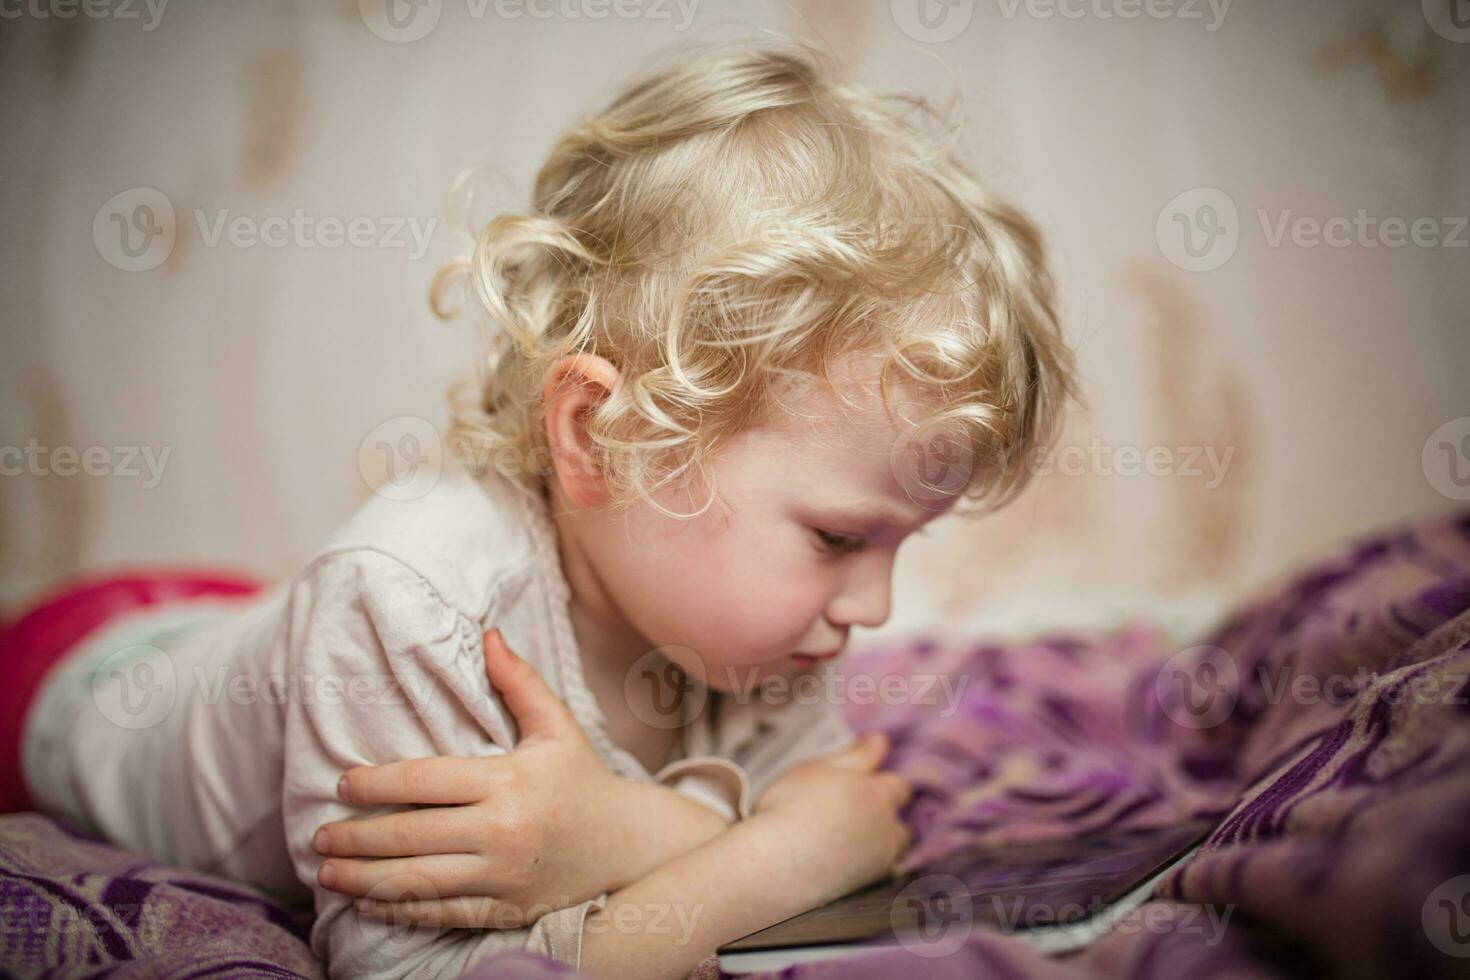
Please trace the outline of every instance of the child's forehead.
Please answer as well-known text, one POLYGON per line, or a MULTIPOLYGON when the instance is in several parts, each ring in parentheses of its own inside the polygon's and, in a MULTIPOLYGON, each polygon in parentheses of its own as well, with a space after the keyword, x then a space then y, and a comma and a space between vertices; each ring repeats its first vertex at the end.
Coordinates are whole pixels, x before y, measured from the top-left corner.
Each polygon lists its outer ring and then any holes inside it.
POLYGON ((880 375, 886 362, 879 354, 850 353, 837 356, 828 366, 831 383, 819 376, 805 375, 793 378, 773 392, 773 407, 766 424, 799 441, 865 440, 882 437, 885 444, 890 443, 913 429, 927 414, 925 402, 909 386, 890 378, 885 398, 880 375))
POLYGON ((961 443, 950 442, 954 455, 933 443, 935 431, 927 427, 937 406, 918 397, 913 385, 890 378, 886 403, 878 380, 885 362, 881 356, 859 354, 831 364, 832 386, 819 376, 788 386, 770 420, 746 443, 745 465, 768 475, 779 474, 778 482, 804 485, 832 498, 847 496, 898 503, 904 515, 899 525, 916 515, 932 516, 947 509, 967 483, 976 462, 961 443))

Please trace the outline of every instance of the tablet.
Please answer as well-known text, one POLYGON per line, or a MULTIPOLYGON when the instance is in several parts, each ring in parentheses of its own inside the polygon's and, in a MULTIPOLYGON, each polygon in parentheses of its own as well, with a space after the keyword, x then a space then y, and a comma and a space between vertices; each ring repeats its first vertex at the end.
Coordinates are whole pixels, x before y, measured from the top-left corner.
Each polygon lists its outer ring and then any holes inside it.
POLYGON ((985 928, 1013 935, 1045 953, 1057 955, 1086 947, 1149 897, 1155 884, 1168 870, 1194 852, 1215 825, 1207 821, 1165 828, 1100 832, 1063 839, 1004 846, 980 845, 899 877, 890 878, 732 942, 718 950, 721 969, 735 974, 783 968, 794 963, 850 955, 884 945, 900 945, 921 956, 941 956, 959 949, 974 929, 985 928))

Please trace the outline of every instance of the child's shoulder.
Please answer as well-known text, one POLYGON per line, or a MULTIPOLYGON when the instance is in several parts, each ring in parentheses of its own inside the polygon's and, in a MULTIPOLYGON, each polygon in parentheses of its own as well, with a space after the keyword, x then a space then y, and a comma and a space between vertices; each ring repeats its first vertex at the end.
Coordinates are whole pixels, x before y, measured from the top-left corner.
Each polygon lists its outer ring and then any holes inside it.
POLYGON ((496 592, 529 576, 538 562, 556 553, 553 533, 542 503, 505 477, 492 471, 478 477, 459 466, 451 466, 426 490, 406 500, 391 493, 375 493, 337 531, 312 559, 313 566, 341 556, 371 552, 386 556, 423 579, 452 606, 471 619, 483 618, 496 592))

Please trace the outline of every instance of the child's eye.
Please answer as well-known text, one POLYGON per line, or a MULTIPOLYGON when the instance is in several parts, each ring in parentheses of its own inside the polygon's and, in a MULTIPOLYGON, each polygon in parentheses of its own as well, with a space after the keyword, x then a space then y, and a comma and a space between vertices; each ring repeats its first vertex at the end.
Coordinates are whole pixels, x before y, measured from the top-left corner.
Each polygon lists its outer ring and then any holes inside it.
POLYGON ((831 552, 842 554, 857 552, 863 548, 865 543, 862 538, 846 535, 837 534, 814 528, 814 532, 825 549, 831 552))

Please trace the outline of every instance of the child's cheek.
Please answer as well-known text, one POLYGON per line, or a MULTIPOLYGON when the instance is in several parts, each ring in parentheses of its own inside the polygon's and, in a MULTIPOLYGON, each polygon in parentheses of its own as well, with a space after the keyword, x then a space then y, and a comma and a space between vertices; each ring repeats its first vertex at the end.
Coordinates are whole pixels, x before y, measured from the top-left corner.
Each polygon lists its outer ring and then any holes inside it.
POLYGON ((820 623, 824 610, 825 584, 805 566, 793 567, 792 556, 770 547, 741 547, 745 542, 717 539, 707 542, 702 554, 682 556, 689 559, 675 575, 664 577, 670 588, 664 594, 683 622, 683 635, 700 638, 700 655, 712 672, 743 670, 785 658, 815 637, 828 638, 832 629, 820 623))
MULTIPOLYGON (((799 596, 788 593, 784 595, 747 596, 741 601, 732 602, 730 609, 738 611, 738 616, 726 622, 724 636, 736 639, 730 646, 724 647, 722 660, 734 666, 743 667, 772 664, 793 654, 813 631, 813 615, 800 600, 799 596)), ((714 648, 718 649, 723 645, 715 643, 714 648)))

